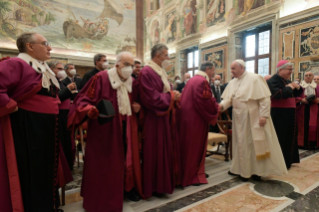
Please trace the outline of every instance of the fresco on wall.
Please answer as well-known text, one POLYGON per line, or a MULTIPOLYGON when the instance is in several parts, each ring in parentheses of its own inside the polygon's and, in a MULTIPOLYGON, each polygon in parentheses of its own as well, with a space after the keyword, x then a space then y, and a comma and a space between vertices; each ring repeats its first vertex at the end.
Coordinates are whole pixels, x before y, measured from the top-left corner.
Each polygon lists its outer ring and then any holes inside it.
POLYGON ((0 42, 15 43, 16 38, 22 33, 30 31, 37 32, 45 36, 52 46, 57 48, 68 49, 91 52, 101 52, 109 54, 114 54, 120 50, 131 51, 135 56, 136 52, 136 23, 135 0, 45 0, 0 0, 0 42))
POLYGON ((217 51, 205 54, 204 56, 204 60, 206 61, 210 61, 210 62, 214 63, 216 70, 223 69, 224 67, 224 50, 220 50, 218 51, 217 51))
POLYGON ((184 3, 183 10, 182 15, 183 13, 183 22, 184 36, 189 36, 187 35, 193 34, 197 32, 197 7, 196 9, 197 4, 196 0, 186 0, 184 3))
POLYGON ((174 42, 176 39, 177 30, 176 15, 176 11, 174 11, 166 15, 165 24, 164 36, 163 41, 167 43, 168 44, 174 42))
POLYGON ((319 26, 312 26, 314 27, 303 28, 305 29, 300 29, 300 46, 299 51, 300 57, 305 57, 313 55, 319 55, 319 26))
POLYGON ((207 8, 206 23, 207 27, 210 27, 225 20, 225 0, 207 0, 207 8))
POLYGON ((251 10, 255 9, 264 5, 265 5, 265 0, 234 0, 234 5, 236 5, 236 1, 238 1, 238 9, 237 14, 240 15, 245 15, 251 10))
POLYGON ((160 39, 160 35, 159 24, 158 20, 156 20, 152 22, 151 27, 151 32, 150 30, 151 37, 150 42, 151 40, 151 46, 153 46, 159 43, 160 39))
POLYGON ((166 68, 166 72, 168 79, 169 82, 173 84, 174 84, 175 72, 175 58, 171 58, 170 61, 170 66, 169 66, 166 68))

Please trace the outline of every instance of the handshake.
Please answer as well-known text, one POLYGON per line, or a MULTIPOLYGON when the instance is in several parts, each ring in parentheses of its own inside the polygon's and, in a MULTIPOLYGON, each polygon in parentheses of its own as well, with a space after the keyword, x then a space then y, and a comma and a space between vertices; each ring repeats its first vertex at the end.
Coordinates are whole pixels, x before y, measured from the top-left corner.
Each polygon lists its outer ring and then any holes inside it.
POLYGON ((174 95, 174 101, 178 101, 181 95, 182 94, 178 91, 175 90, 173 91, 174 95))

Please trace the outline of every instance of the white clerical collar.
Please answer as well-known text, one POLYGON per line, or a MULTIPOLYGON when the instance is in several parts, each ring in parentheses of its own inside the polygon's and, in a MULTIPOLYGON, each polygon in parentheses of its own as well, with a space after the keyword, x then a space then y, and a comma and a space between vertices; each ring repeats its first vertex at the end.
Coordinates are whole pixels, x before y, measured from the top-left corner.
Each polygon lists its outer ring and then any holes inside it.
POLYGON ((247 71, 243 71, 245 72, 239 77, 238 78, 238 79, 242 79, 247 73, 247 71))

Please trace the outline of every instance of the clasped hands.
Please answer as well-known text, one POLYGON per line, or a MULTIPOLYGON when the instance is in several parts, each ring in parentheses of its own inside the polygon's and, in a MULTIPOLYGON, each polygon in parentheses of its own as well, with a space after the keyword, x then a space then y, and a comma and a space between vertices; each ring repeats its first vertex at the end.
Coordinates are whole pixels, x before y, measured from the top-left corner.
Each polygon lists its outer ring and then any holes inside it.
POLYGON ((286 85, 286 87, 290 87, 294 90, 295 89, 299 89, 300 87, 301 86, 294 82, 289 83, 291 84, 286 85))
POLYGON ((182 94, 178 91, 175 90, 173 91, 174 95, 174 101, 178 101, 181 95, 182 94))

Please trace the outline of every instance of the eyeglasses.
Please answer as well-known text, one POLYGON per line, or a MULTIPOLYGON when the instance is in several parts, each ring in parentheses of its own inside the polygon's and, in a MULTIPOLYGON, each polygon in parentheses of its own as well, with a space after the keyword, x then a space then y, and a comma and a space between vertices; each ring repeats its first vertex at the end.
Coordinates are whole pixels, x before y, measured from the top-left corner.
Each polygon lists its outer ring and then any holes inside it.
POLYGON ((59 70, 65 70, 62 68, 56 68, 59 70))
POLYGON ((313 75, 303 75, 306 77, 311 77, 313 75))
POLYGON ((51 48, 51 43, 50 45, 47 41, 43 41, 43 42, 36 43, 34 42, 29 44, 40 44, 47 47, 50 46, 51 48))

